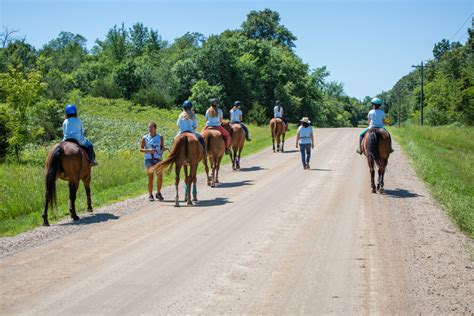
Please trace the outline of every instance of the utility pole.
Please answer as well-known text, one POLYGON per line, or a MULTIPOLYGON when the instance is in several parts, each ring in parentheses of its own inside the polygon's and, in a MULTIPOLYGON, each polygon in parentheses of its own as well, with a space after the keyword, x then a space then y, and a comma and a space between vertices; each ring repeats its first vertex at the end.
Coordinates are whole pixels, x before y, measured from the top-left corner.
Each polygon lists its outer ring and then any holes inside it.
POLYGON ((401 105, 400 102, 401 104, 400 97, 400 88, 397 89, 397 93, 398 109, 398 126, 399 128, 401 123, 400 112, 401 105))
POLYGON ((420 68, 421 72, 421 94, 420 111, 420 124, 423 125, 423 116, 424 98, 424 65, 422 60, 421 65, 412 65, 413 68, 420 68))

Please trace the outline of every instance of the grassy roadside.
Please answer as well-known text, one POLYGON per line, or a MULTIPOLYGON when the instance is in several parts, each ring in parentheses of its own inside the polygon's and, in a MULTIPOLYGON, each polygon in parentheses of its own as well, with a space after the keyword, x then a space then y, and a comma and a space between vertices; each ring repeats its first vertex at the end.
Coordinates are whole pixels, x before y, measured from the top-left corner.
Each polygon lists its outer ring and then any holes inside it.
POLYGON ((427 182, 434 197, 443 207, 457 225, 470 237, 474 239, 474 127, 464 128, 446 126, 440 127, 408 126, 400 128, 391 128, 390 130, 393 136, 413 162, 417 173, 423 180, 427 182))
MULTIPOLYGON (((146 108, 131 108, 127 102, 101 99, 90 99, 80 107, 80 115, 84 123, 86 131, 96 146, 98 159, 100 166, 94 169, 91 189, 94 208, 131 198, 146 193, 146 178, 143 165, 143 156, 138 150, 138 142, 141 136, 146 133, 147 122, 154 119, 158 124, 158 131, 164 135, 168 146, 176 133, 176 119, 179 111, 174 111, 146 108)), ((0 236, 11 236, 38 226, 42 224, 41 214, 44 206, 44 161, 49 146, 40 146, 27 149, 23 154, 22 163, 12 163, 0 164, 0 236)), ((244 157, 257 152, 272 145, 268 126, 249 126, 253 142, 247 142, 243 152, 244 157)), ((52 224, 68 216, 68 189, 65 181, 57 181, 58 208, 50 211, 49 213, 52 224)), ((76 203, 76 207, 79 212, 84 212, 86 207, 85 193, 81 185, 76 203)), ((164 177, 164 185, 171 185, 174 180, 173 175, 164 177)), ((297 129, 293 127, 288 137, 295 135, 297 129)), ((201 127, 204 119, 199 115, 198 122, 201 127)), ((226 156, 224 163, 230 163, 230 159, 226 156)))

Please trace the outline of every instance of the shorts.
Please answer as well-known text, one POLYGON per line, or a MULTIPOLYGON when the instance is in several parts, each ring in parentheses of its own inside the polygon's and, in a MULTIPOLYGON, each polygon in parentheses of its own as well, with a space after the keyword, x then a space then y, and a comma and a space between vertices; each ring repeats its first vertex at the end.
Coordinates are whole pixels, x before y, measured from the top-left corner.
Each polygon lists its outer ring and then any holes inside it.
POLYGON ((160 161, 161 163, 161 159, 157 159, 158 158, 154 159, 145 159, 144 162, 145 169, 147 169, 159 163, 160 161))

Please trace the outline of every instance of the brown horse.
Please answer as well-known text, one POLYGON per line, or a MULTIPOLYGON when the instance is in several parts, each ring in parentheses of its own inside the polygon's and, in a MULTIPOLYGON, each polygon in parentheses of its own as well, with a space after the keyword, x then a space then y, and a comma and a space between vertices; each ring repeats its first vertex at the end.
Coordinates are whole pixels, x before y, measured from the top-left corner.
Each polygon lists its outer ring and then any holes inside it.
POLYGON ((364 154, 367 158, 369 168, 371 177, 371 183, 372 193, 376 193, 377 189, 380 193, 384 193, 384 176, 391 150, 391 141, 389 133, 384 128, 372 128, 366 132, 362 141, 361 147, 364 154), (378 183, 376 188, 375 184, 375 165, 377 165, 378 171, 378 183))
POLYGON ((208 128, 203 131, 202 135, 205 140, 207 148, 207 155, 211 162, 212 174, 210 178, 208 176, 208 186, 215 187, 216 183, 219 183, 218 176, 221 161, 224 155, 225 151, 225 142, 221 133, 217 129, 208 128))
POLYGON ((240 170, 240 163, 241 153, 243 149, 245 142, 245 133, 241 127, 240 123, 234 123, 226 122, 221 125, 229 132, 231 138, 231 142, 230 146, 232 150, 231 157, 233 170, 240 170))
POLYGON ((178 187, 179 185, 181 168, 184 167, 185 181, 186 188, 185 199, 188 205, 193 205, 192 201, 197 201, 197 191, 196 187, 197 179, 197 169, 199 163, 202 159, 205 167, 206 175, 209 172, 207 162, 205 159, 205 150, 193 133, 180 133, 175 139, 175 141, 168 157, 163 161, 148 170, 151 172, 162 172, 166 169, 170 170, 174 163, 175 167, 175 184, 176 190, 175 207, 179 207, 179 194, 178 187), (193 187, 193 197, 191 201, 191 183, 193 187))
POLYGON ((284 148, 285 134, 287 129, 286 125, 282 119, 278 118, 272 118, 270 121, 270 127, 272 136, 273 152, 275 152, 275 140, 276 138, 277 146, 277 151, 280 151, 280 141, 281 143, 281 152, 284 152, 284 148))
POLYGON ((76 195, 81 179, 84 185, 87 197, 87 211, 92 212, 92 207, 90 187, 91 177, 91 167, 89 163, 87 155, 84 149, 74 142, 64 141, 55 144, 48 154, 45 170, 46 172, 46 182, 45 205, 43 216, 43 226, 49 226, 48 215, 48 206, 54 207, 56 203, 56 180, 59 178, 69 182, 69 210, 73 220, 80 220, 76 213, 75 206, 76 195))

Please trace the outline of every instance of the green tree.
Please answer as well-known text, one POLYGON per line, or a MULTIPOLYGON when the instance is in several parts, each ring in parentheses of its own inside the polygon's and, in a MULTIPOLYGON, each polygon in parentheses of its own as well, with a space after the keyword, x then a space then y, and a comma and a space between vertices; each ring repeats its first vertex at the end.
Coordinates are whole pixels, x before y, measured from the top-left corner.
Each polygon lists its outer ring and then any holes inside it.
POLYGON ((200 113, 204 113, 209 106, 210 105, 209 101, 212 97, 221 100, 223 96, 222 91, 223 90, 221 86, 210 85, 206 80, 198 80, 193 86, 191 90, 192 93, 190 98, 193 102, 195 110, 200 113))

